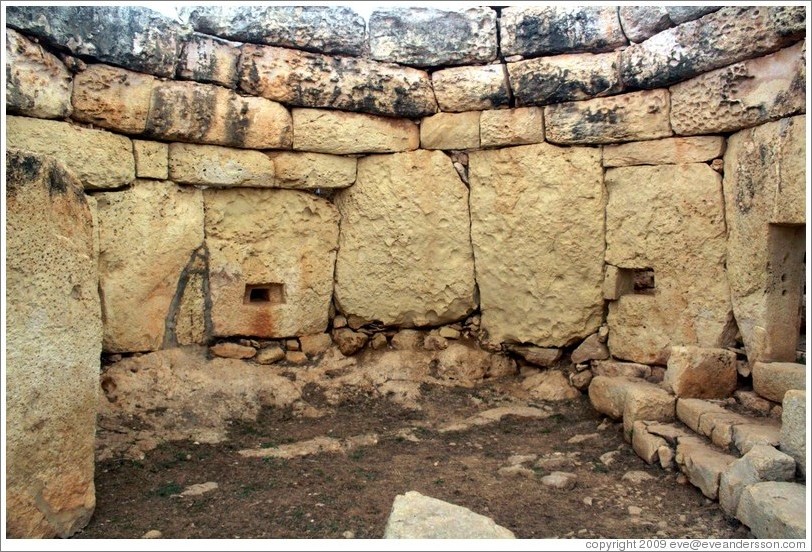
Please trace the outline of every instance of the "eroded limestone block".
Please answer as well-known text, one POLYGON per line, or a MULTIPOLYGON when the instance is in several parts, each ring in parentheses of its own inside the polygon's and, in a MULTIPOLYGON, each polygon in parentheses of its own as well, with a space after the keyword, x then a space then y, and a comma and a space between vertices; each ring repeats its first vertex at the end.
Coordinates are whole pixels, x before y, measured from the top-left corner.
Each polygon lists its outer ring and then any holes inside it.
POLYGON ((591 148, 559 148, 545 143, 493 150, 469 152, 469 169, 471 188, 471 233, 476 261, 482 316, 481 326, 493 342, 531 343, 546 347, 560 347, 581 339, 596 331, 600 325, 603 305, 601 286, 603 275, 603 216, 605 201, 599 150, 591 148))
POLYGON ((79 181, 59 162, 49 157, 11 149, 6 156, 6 294, 6 383, 9 387, 5 413, 6 537, 31 538, 69 537, 88 523, 95 506, 94 469, 94 446, 97 394, 102 328, 92 218, 79 181))
POLYGON ((649 464, 659 463, 659 453, 660 447, 669 447, 665 439, 657 435, 647 432, 647 421, 638 420, 633 423, 632 438, 632 445, 633 449, 637 455, 649 464))
POLYGON ((180 183, 226 187, 237 186, 266 188, 274 187, 275 170, 273 160, 261 152, 216 146, 176 143, 171 143, 169 147, 169 175, 172 180, 180 183))
POLYGON ((805 116, 796 116, 738 132, 729 138, 725 159, 724 194, 728 232, 727 247, 727 278, 730 284, 733 307, 750 364, 759 361, 794 361, 800 323, 799 308, 803 283, 804 227, 804 202, 785 202, 783 198, 800 197, 805 193, 805 116))
POLYGON ((62 62, 55 56, 12 29, 6 29, 6 111, 10 114, 17 114, 40 118, 63 118, 71 114, 71 91, 72 77, 62 62))
POLYGON ((392 7, 374 10, 369 19, 369 35, 370 55, 373 59, 401 64, 427 67, 432 66, 474 64, 488 63, 496 59, 497 51, 497 14, 493 9, 486 7, 474 7, 448 10, 428 7, 392 7))
MULTIPOLYGON (((201 191, 193 188, 182 188, 170 182, 162 182, 137 180, 131 188, 123 191, 96 194, 99 225, 100 256, 99 261, 99 285, 102 295, 102 307, 104 315, 104 350, 111 353, 153 351, 161 348, 164 341, 167 318, 172 315, 173 304, 181 277, 194 252, 203 242, 203 203, 201 191)), ((202 309, 196 315, 202 320, 202 309)))
POLYGON ((595 376, 600 375, 610 377, 620 376, 645 379, 651 375, 651 367, 643 364, 625 362, 621 362, 613 360, 599 360, 591 363, 591 370, 595 376))
POLYGON ((455 150, 474 149, 480 147, 480 111, 459 113, 439 113, 423 119, 420 126, 420 134, 421 148, 426 149, 455 150))
POLYGON ((75 76, 72 99, 73 105, 73 119, 126 134, 139 134, 145 131, 150 108, 151 96, 156 79, 152 76, 102 64, 93 64, 75 76))
POLYGON ((680 25, 686 22, 696 20, 705 15, 720 10, 719 6, 670 6, 664 6, 670 19, 674 25, 680 25))
POLYGON ((63 162, 68 169, 79 178, 86 190, 95 189, 114 188, 129 184, 135 177, 135 166, 132 144, 128 138, 100 130, 82 128, 63 122, 21 117, 9 116, 6 120, 6 147, 23 149, 46 155, 50 155, 63 162))
POLYGON ((568 54, 524 60, 507 64, 511 87, 518 105, 541 105, 587 99, 614 94, 622 90, 618 72, 619 60, 619 52, 601 54, 568 54))
POLYGON ((697 345, 701 347, 724 347, 732 344, 735 335, 729 291, 725 275, 725 221, 722 202, 720 176, 705 164, 626 167, 606 170, 605 181, 609 197, 606 212, 606 262, 629 271, 654 269, 654 288, 644 292, 624 295, 609 305, 609 347, 613 357, 648 364, 666 364, 672 345, 697 345))
POLYGON ((480 144, 482 148, 491 147, 522 145, 544 142, 543 109, 538 107, 526 107, 504 110, 487 110, 480 113, 480 144))
POLYGON ((339 6, 253 6, 226 5, 222 6, 197 6, 190 9, 188 15, 190 24, 199 32, 239 41, 294 48, 311 51, 359 56, 364 53, 366 33, 364 19, 349 7, 339 6))
POLYGON ((163 180, 168 179, 168 144, 159 142, 140 140, 133 140, 133 149, 136 167, 136 176, 140 178, 147 178, 163 180))
POLYGON ((672 22, 665 6, 619 6, 618 13, 622 29, 626 37, 633 43, 639 43, 656 34, 672 26, 672 22))
POLYGON ((632 432, 634 423, 639 420, 651 421, 670 422, 675 419, 675 412, 676 398, 668 392, 656 385, 644 381, 629 387, 626 396, 623 413, 624 438, 631 443, 632 432))
POLYGON ((378 321, 386 325, 413 326, 438 325, 464 318, 476 307, 473 259, 469 235, 468 190, 456 173, 449 158, 440 151, 419 150, 402 154, 369 156, 359 159, 356 183, 337 195, 335 201, 342 218, 339 256, 336 265, 336 282, 335 297, 338 308, 350 320, 362 323, 378 321))
POLYGON ((641 165, 685 164, 691 163, 704 162, 721 157, 725 150, 725 139, 721 136, 696 136, 694 137, 676 137, 614 145, 607 145, 603 147, 603 157, 602 161, 604 167, 615 167, 641 165))
POLYGON ((277 152, 268 154, 274 164, 276 186, 285 188, 306 189, 333 188, 342 188, 350 186, 355 182, 357 162, 356 158, 309 152, 277 152))
POLYGON ((680 421, 697 433, 701 433, 700 428, 700 420, 705 415, 717 414, 722 415, 727 414, 727 410, 720 406, 702 399, 686 398, 679 398, 676 407, 676 414, 680 421))
POLYGON ((742 493, 747 486, 764 481, 790 481, 795 475, 795 462, 793 458, 769 446, 760 445, 754 447, 741 458, 731 463, 721 475, 719 491, 719 503, 722 509, 730 516, 735 516, 740 498, 742 493))
POLYGON ((630 388, 641 383, 642 380, 624 377, 612 377, 597 375, 591 381, 588 394, 593 407, 599 412, 617 420, 622 418, 625 407, 627 393, 630 388))
POLYGON ((686 135, 733 131, 804 112, 806 95, 805 42, 800 43, 767 56, 740 62, 699 76, 671 87, 671 121, 675 134, 686 135))
POLYGON ((736 517, 751 530, 754 536, 763 539, 806 539, 806 486, 797 483, 783 482, 760 482, 745 488, 741 495, 736 513, 736 517))
POLYGON ((165 81, 154 86, 147 125, 147 134, 158 139, 260 149, 289 148, 293 140, 291 115, 283 105, 264 98, 240 96, 233 91, 218 86, 193 82, 165 81))
POLYGON ((503 66, 499 63, 490 65, 453 67, 436 71, 431 74, 432 85, 440 108, 443 112, 459 112, 481 110, 489 110, 508 105, 509 99, 507 80, 503 66))
POLYGON ((713 500, 717 500, 721 476, 736 459, 736 457, 719 451, 694 437, 679 439, 676 454, 676 460, 682 470, 694 486, 698 487, 705 496, 713 500))
POLYGON ((210 189, 204 191, 206 242, 210 253, 209 270, 213 334, 217 336, 241 335, 274 338, 320 333, 327 329, 329 308, 333 290, 333 270, 338 242, 338 212, 332 204, 309 193, 291 190, 233 189, 210 189))
POLYGON ((428 74, 421 70, 359 58, 335 57, 283 48, 247 44, 242 47, 240 62, 240 88, 249 93, 294 106, 335 109, 401 117, 421 117, 437 112, 437 104, 428 74))
POLYGON ((667 365, 668 366, 663 383, 665 387, 671 389, 676 396, 681 397, 712 399, 723 399, 731 396, 737 385, 736 354, 726 349, 710 348, 703 348, 692 346, 678 346, 672 348, 667 365))
POLYGON ((326 110, 308 109, 292 109, 294 133, 293 149, 306 151, 339 154, 397 152, 418 149, 420 141, 419 127, 408 119, 395 119, 373 115, 326 110))
POLYGON ((501 52, 504 56, 518 55, 535 56, 575 52, 605 52, 614 50, 628 43, 620 25, 616 7, 604 6, 573 7, 567 6, 517 6, 503 9, 500 16, 501 52))
POLYGON ((801 473, 805 478, 806 470, 806 391, 790 390, 785 393, 783 403, 782 422, 780 434, 780 446, 781 450, 792 456, 797 462, 801 473))
POLYGON ((72 54, 87 56, 132 70, 164 77, 173 77, 182 42, 187 31, 184 27, 157 12, 141 7, 113 6, 14 6, 7 11, 6 25, 37 37, 51 44, 68 49, 72 54))
POLYGON ((775 402, 782 402, 786 393, 790 390, 806 390, 807 369, 805 365, 787 362, 755 362, 752 369, 753 389, 761 396, 775 402))
POLYGON ((184 42, 178 62, 177 74, 179 78, 222 85, 231 88, 236 88, 238 77, 238 62, 240 55, 239 44, 203 34, 194 33, 184 42))
POLYGON ((638 44, 633 44, 621 53, 621 80, 628 88, 657 88, 669 85, 733 63, 770 53, 795 42, 803 37, 805 26, 805 10, 799 6, 737 6, 724 8, 702 18, 661 32, 638 44))
POLYGON ((567 144, 603 144, 619 142, 654 139, 667 137, 672 135, 669 119, 670 103, 668 90, 651 90, 583 101, 551 105, 544 108, 546 138, 548 142, 567 144))

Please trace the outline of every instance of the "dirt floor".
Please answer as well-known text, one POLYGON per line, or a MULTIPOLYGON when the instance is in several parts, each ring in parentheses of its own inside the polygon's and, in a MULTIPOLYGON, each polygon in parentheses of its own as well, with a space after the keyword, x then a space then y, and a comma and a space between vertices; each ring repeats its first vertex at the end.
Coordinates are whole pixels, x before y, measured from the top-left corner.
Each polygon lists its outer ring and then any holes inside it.
POLYGON ((256 422, 232 421, 227 441, 214 445, 186 441, 166 443, 147 453, 143 460, 110 459, 96 465, 97 508, 89 525, 74 538, 139 538, 150 530, 159 530, 164 538, 276 538, 299 539, 381 538, 395 497, 410 490, 466 507, 490 517, 520 538, 751 538, 748 528, 726 519, 719 508, 677 474, 644 464, 623 440, 621 426, 595 413, 585 396, 573 401, 528 404, 541 415, 534 417, 512 415, 474 418, 482 424, 454 424, 491 409, 522 405, 508 392, 520 376, 490 380, 471 389, 423 384, 419 410, 407 409, 391 401, 360 394, 336 408, 320 402, 318 388, 309 389, 308 401, 331 412, 319 418, 303 418, 289 408, 264 408, 256 422), (293 456, 300 442, 322 437, 338 441, 321 440, 323 450, 342 442, 344 449, 286 458, 271 455, 293 456), (545 486, 541 478, 553 471, 573 472, 577 477, 575 489, 565 490, 545 486), (216 481, 218 488, 197 496, 179 496, 189 485, 216 481), (636 482, 623 479, 624 474, 635 469, 655 479, 636 482), (612 462, 601 455, 617 450, 612 462), (257 458, 239 454, 249 448, 257 458), (366 436, 353 442, 346 438, 366 436))

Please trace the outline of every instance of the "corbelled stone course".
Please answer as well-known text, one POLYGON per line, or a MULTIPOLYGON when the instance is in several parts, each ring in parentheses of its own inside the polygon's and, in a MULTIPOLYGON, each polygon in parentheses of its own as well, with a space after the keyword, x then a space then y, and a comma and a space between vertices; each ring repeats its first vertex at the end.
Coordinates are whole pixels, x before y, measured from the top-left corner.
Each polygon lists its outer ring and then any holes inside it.
POLYGON ((599 150, 595 148, 560 148, 545 144, 469 152, 471 195, 471 233, 475 255, 482 314, 482 327, 493 342, 531 343, 547 347, 558 347, 572 343, 596 331, 600 325, 603 306, 601 291, 604 246, 603 219, 605 200, 599 150))
POLYGON ((628 43, 622 31, 616 7, 602 6, 579 7, 559 6, 516 6, 503 9, 500 16, 501 50, 502 55, 538 56, 574 52, 601 52, 612 51, 628 43))
POLYGON ((73 119, 125 134, 140 134, 145 132, 152 94, 156 79, 152 76, 102 64, 94 64, 75 76, 72 99, 73 107, 73 119))
POLYGON ((240 44, 197 33, 193 33, 184 43, 178 62, 177 73, 178 78, 216 84, 231 88, 236 88, 238 77, 238 62, 240 55, 240 44))
POLYGON ((266 155, 261 152, 216 146, 178 143, 171 143, 169 147, 169 178, 178 183, 224 187, 241 186, 263 188, 275 187, 275 171, 274 162, 266 155))
POLYGON ((156 84, 153 91, 146 131, 149 135, 158 139, 260 149, 289 148, 292 142, 292 116, 284 106, 264 98, 240 96, 231 90, 217 86, 192 82, 167 81, 156 84))
POLYGON ((654 90, 626 94, 610 97, 550 105, 544 108, 546 138, 548 142, 566 144, 601 144, 662 138, 672 135, 669 119, 670 103, 668 90, 654 90))
POLYGON ((604 167, 615 167, 641 165, 684 164, 708 161, 722 156, 725 149, 725 139, 720 136, 697 136, 695 137, 682 137, 668 138, 615 145, 607 145, 603 147, 603 157, 602 161, 604 167))
POLYGON ((339 253, 336 265, 335 301, 339 311, 346 315, 353 327, 376 320, 386 325, 414 326, 435 325, 462 319, 476 307, 473 257, 469 237, 468 191, 445 154, 439 151, 418 150, 394 155, 375 155, 359 159, 356 183, 337 195, 335 201, 342 216, 339 253))
POLYGON ((760 124, 805 111, 806 84, 805 57, 805 42, 799 42, 793 46, 764 57, 740 62, 699 76, 671 87, 671 121, 675 134, 685 135, 728 132, 760 124))
POLYGON ((510 98, 504 66, 500 64, 454 67, 436 71, 431 74, 432 84, 440 109, 445 112, 458 112, 495 109, 509 104, 510 98))
POLYGON ((7 146, 31 151, 52 156, 59 160, 80 179, 85 189, 97 189, 114 188, 129 184, 135 177, 135 166, 132 143, 128 138, 100 130, 82 128, 64 122, 9 116, 6 120, 6 136, 7 146))
POLYGON ((622 52, 620 73, 623 84, 629 88, 658 88, 691 78, 705 72, 758 56, 770 53, 795 42, 803 37, 805 30, 805 10, 800 6, 759 6, 755 7, 737 6, 727 7, 701 18, 658 33, 640 44, 633 44, 622 52))
POLYGON ((481 112, 480 119, 480 144, 482 148, 531 144, 544 142, 543 108, 537 107, 525 107, 505 110, 489 110, 481 112))
POLYGON ((419 126, 406 119, 395 119, 373 115, 326 110, 306 109, 292 109, 294 132, 293 150, 339 154, 398 152, 417 149, 420 143, 419 126))
POLYGON ((12 29, 6 29, 6 113, 26 115, 33 117, 59 119, 71 114, 71 91, 72 77, 63 63, 55 56, 12 29))
POLYGON ((664 30, 672 26, 672 22, 665 6, 649 6, 632 5, 628 6, 619 6, 618 13, 622 29, 626 37, 633 43, 639 43, 664 30))
POLYGON ((143 7, 107 6, 41 6, 10 6, 6 13, 6 25, 35 36, 52 45, 69 50, 72 54, 92 57, 100 61, 132 70, 172 78, 183 41, 188 33, 188 29, 156 12, 143 7))
POLYGON ((191 25, 199 32, 239 41, 294 48, 311 51, 359 56, 364 53, 366 36, 364 19, 350 8, 341 6, 229 6, 203 6, 190 8, 182 11, 188 18, 191 25))
POLYGON ((12 149, 7 151, 5 171, 6 247, 8 278, 6 282, 6 336, 5 381, 9 388, 5 412, 6 538, 34 538, 69 537, 90 521, 95 505, 94 472, 94 446, 102 328, 92 217, 79 181, 59 162, 50 157, 12 149))
POLYGON ((471 7, 466 9, 448 10, 425 7, 407 8, 394 7, 374 10, 369 18, 369 35, 370 55, 373 59, 407 65, 426 67, 433 66, 489 63, 497 58, 497 29, 496 12, 488 7, 471 7))
POLYGON ((601 54, 569 54, 531 59, 507 64, 510 80, 510 84, 518 105, 541 105, 593 98, 619 93, 621 89, 618 72, 619 52, 601 54))
POLYGON ((331 188, 342 188, 350 186, 355 182, 357 161, 355 158, 318 153, 302 152, 277 152, 269 154, 274 164, 276 186, 286 188, 308 189, 331 188))
POLYGON ((437 105, 428 74, 421 70, 363 59, 322 55, 290 49, 247 44, 242 47, 242 55, 240 59, 240 88, 249 93, 295 106, 329 108, 401 117, 420 117, 438 112, 437 105))
MULTIPOLYGON (((183 271, 193 253, 203 242, 203 204, 201 191, 193 188, 182 188, 172 183, 137 180, 129 190, 96 194, 100 246, 99 279, 104 317, 104 350, 110 353, 159 350, 163 345, 166 321, 183 271)), ((197 315, 202 318, 202 311, 197 315)))
POLYGON ((209 269, 212 325, 214 336, 245 335, 274 338, 320 333, 327 329, 329 307, 333 289, 333 270, 338 243, 339 213, 331 203, 306 192, 290 190, 236 189, 210 189, 204 191, 206 243, 210 252, 209 269))

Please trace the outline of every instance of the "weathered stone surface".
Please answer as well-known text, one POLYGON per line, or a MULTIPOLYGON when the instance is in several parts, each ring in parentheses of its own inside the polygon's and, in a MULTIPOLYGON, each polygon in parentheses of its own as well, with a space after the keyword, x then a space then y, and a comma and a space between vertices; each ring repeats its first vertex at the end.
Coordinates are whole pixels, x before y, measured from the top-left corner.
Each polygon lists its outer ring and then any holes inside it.
POLYGON ((210 347, 209 350, 213 355, 223 358, 242 359, 247 359, 255 357, 257 353, 257 351, 254 347, 241 345, 236 343, 228 342, 223 342, 210 347))
POLYGON ((285 358, 285 352, 281 347, 275 346, 262 349, 258 351, 255 357, 253 357, 254 361, 263 365, 269 365, 280 361, 285 358))
POLYGON ((414 350, 420 348, 420 344, 423 340, 419 331, 410 329, 404 329, 397 332, 392 338, 391 343, 393 348, 397 350, 414 350))
POLYGON ((725 150, 725 139, 721 136, 698 136, 694 137, 677 137, 615 145, 607 145, 603 147, 603 157, 602 161, 604 167, 616 167, 640 165, 687 164, 707 161, 721 157, 725 150))
POLYGON ((476 261, 482 313, 482 328, 493 342, 531 343, 547 347, 561 347, 593 333, 600 325, 603 306, 600 287, 603 276, 603 216, 605 200, 598 150, 585 148, 559 148, 545 143, 469 153, 469 168, 471 188, 471 233, 476 261), (553 239, 539 241, 539 236, 557 236, 553 239))
POLYGON ((178 62, 177 74, 179 78, 222 85, 231 88, 236 88, 238 80, 238 62, 240 55, 240 44, 197 33, 193 33, 184 43, 178 62))
POLYGON ((243 42, 248 42, 295 48, 303 50, 359 56, 365 52, 365 23, 362 17, 349 7, 339 6, 249 6, 229 5, 192 7, 187 13, 190 24, 200 32, 243 42))
POLYGON ((290 190, 236 189, 210 189, 204 191, 206 242, 210 252, 209 271, 213 334, 217 336, 242 335, 275 338, 323 332, 327 328, 329 307, 333 285, 333 270, 338 242, 338 212, 330 202, 308 193, 290 190))
POLYGON ((806 95, 805 42, 800 42, 795 45, 764 57, 740 62, 699 76, 671 87, 671 122, 675 134, 686 135, 734 131, 804 112, 806 95))
POLYGON ((72 77, 62 62, 55 56, 12 29, 6 29, 6 113, 17 114, 40 118, 61 118, 69 116, 71 112, 71 91, 72 77))
POLYGON ((759 361, 794 361, 800 324, 799 309, 803 279, 804 230, 802 226, 774 226, 770 223, 797 225, 804 223, 803 202, 784 211, 786 204, 780 199, 783 194, 799 196, 804 193, 806 178, 805 147, 805 116, 799 116, 741 131, 729 137, 725 160, 724 190, 728 231, 727 250, 727 277, 730 284, 733 307, 750 364, 759 361))
POLYGON ((672 21, 674 25, 680 25, 686 22, 695 20, 705 15, 719 10, 721 6, 672 6, 670 5, 665 7, 670 20, 672 21))
POLYGON ((630 442, 634 422, 638 420, 669 422, 675 420, 675 410, 676 398, 665 390, 653 384, 646 382, 641 382, 636 385, 630 386, 627 391, 623 413, 624 437, 630 442))
POLYGON ((141 134, 146 129, 147 119, 150 108, 151 94, 156 81, 155 77, 101 64, 93 64, 75 76, 72 99, 73 105, 73 119, 126 134, 141 134))
POLYGON ((805 12, 800 6, 783 6, 755 7, 738 6, 724 8, 710 15, 659 33, 639 44, 633 44, 621 53, 621 79, 625 86, 631 88, 657 88, 669 85, 727 65, 766 54, 793 43, 803 37, 805 26, 805 12))
POLYGON ((623 377, 617 377, 597 376, 593 378, 589 388, 589 398, 594 408, 598 411, 614 419, 621 419, 624 411, 627 392, 630 387, 640 384, 642 380, 623 377))
POLYGON ((460 331, 449 326, 444 326, 439 328, 438 332, 439 336, 448 339, 458 339, 462 336, 460 331))
POLYGON ((781 427, 777 420, 773 418, 764 418, 759 420, 733 426, 733 442, 736 448, 743 454, 749 452, 754 446, 761 445, 773 447, 778 447, 780 442, 780 431, 781 427))
POLYGON ((11 116, 5 118, 6 124, 6 147, 23 149, 54 157, 65 164, 70 171, 79 178, 85 189, 95 189, 114 188, 129 184, 135 177, 135 166, 131 141, 127 138, 104 131, 77 127, 63 122, 11 116))
POLYGON ((261 152, 215 146, 178 143, 171 143, 168 148, 169 162, 169 176, 171 180, 181 183, 223 187, 240 186, 266 188, 274 187, 274 161, 261 152))
POLYGON ((510 350, 521 356, 529 363, 544 367, 548 367, 552 366, 561 358, 562 350, 558 348, 546 348, 531 346, 517 346, 515 345, 510 347, 510 350))
POLYGON ((168 153, 169 149, 168 144, 159 142, 139 140, 133 140, 133 150, 135 162, 136 176, 140 178, 147 178, 163 180, 168 179, 168 153))
POLYGON ((585 339, 571 354, 571 360, 574 364, 578 364, 586 362, 590 360, 604 360, 609 358, 609 350, 604 344, 600 342, 598 334, 594 333, 585 339))
POLYGON ((370 55, 373 59, 407 65, 428 66, 478 64, 490 62, 497 58, 497 16, 495 11, 487 7, 474 7, 448 10, 425 7, 389 7, 373 11, 369 19, 369 35, 370 55))
POLYGON ((548 142, 567 144, 604 144, 627 141, 646 140, 668 137, 672 134, 669 119, 670 104, 668 91, 664 89, 630 93, 609 97, 551 105, 544 108, 546 138, 548 142))
POLYGON ((620 52, 601 54, 565 54, 556 56, 537 58, 507 64, 511 87, 518 105, 541 105, 587 99, 614 94, 621 90, 618 71, 620 52))
POLYGON ((581 372, 571 373, 568 379, 571 385, 577 389, 582 392, 587 392, 593 376, 592 372, 588 370, 585 370, 581 372))
POLYGON ((525 379, 522 383, 522 387, 530 392, 531 395, 534 399, 546 401, 556 401, 571 400, 580 397, 580 392, 572 386, 562 372, 558 370, 546 370, 525 379))
POLYGON ((804 364, 774 362, 770 363, 756 362, 752 369, 753 387, 756 393, 774 402, 782 402, 787 391, 792 390, 806 390, 806 384, 807 370, 804 364))
POLYGON ((622 270, 615 266, 607 264, 602 288, 603 298, 612 301, 619 299, 622 295, 633 293, 634 289, 634 280, 633 273, 627 270, 622 270))
POLYGON ((705 496, 713 500, 717 500, 721 476, 736 459, 736 457, 720 452, 695 438, 683 438, 678 441, 676 457, 677 462, 692 484, 700 489, 705 496))
POLYGON ((432 84, 440 109, 445 112, 459 112, 481 110, 489 110, 508 105, 509 99, 507 80, 503 66, 499 64, 455 67, 435 71, 431 75, 432 84))
POLYGON ((147 134, 160 139, 260 149, 289 148, 292 142, 292 122, 290 112, 280 104, 263 98, 238 96, 234 91, 217 86, 192 82, 168 81, 156 84, 153 91, 147 126, 147 134))
POLYGON ((651 367, 641 364, 625 362, 621 362, 613 360, 599 360, 591 363, 591 368, 593 375, 598 376, 616 377, 619 376, 635 378, 648 378, 651 374, 651 367))
POLYGON ((678 346, 672 348, 668 361, 664 382, 664 386, 672 391, 676 396, 681 397, 712 399, 720 399, 730 397, 737 385, 736 354, 725 349, 703 348, 692 346, 678 346))
POLYGON ((285 354, 285 361, 290 364, 297 365, 302 365, 307 363, 309 359, 306 354, 300 351, 294 351, 288 350, 285 354))
POLYGON ((165 327, 181 277, 193 253, 203 242, 203 204, 201 191, 190 188, 181 188, 170 182, 137 181, 129 190, 97 194, 100 248, 99 269, 99 284, 102 294, 102 307, 104 315, 104 351, 111 352, 153 351, 161 348, 164 340, 165 327))
POLYGON ((762 482, 746 487, 742 493, 736 513, 736 517, 743 523, 749 527, 754 536, 761 539, 806 539, 806 486, 797 483, 781 482, 762 482))
POLYGON ((665 6, 641 6, 619 6, 618 13, 622 29, 626 37, 633 43, 639 43, 656 34, 672 26, 672 22, 665 6))
POLYGON ((701 399, 685 398, 680 398, 677 400, 676 411, 677 418, 694 431, 700 434, 700 421, 703 416, 707 414, 727 414, 727 411, 722 407, 710 402, 701 399))
POLYGON ((640 420, 633 422, 632 439, 632 445, 633 449, 637 455, 649 464, 659 463, 659 447, 668 446, 666 440, 659 436, 650 433, 646 430, 647 422, 640 420))
POLYGON ((543 476, 541 479, 541 483, 546 486, 562 490, 570 490, 574 489, 577 483, 577 474, 566 472, 555 471, 548 475, 543 476))
POLYGON ((356 158, 309 152, 275 152, 269 154, 275 169, 275 185, 282 188, 305 189, 344 188, 355 183, 357 162, 356 158))
POLYGON ((489 353, 481 349, 471 347, 458 342, 447 343, 447 347, 436 354, 437 364, 436 369, 437 377, 442 380, 457 385, 470 385, 486 377, 499 377, 516 373, 516 366, 514 361, 508 357, 489 353))
POLYGON ((294 106, 337 109, 383 115, 415 118, 435 113, 438 109, 428 74, 424 71, 359 58, 335 57, 289 49, 247 44, 242 47, 240 62, 240 88, 249 93, 294 106))
POLYGON ((722 509, 731 517, 735 517, 741 494, 747 486, 764 481, 790 481, 795 475, 795 462, 793 458, 769 446, 760 445, 753 448, 741 458, 731 463, 721 475, 719 491, 719 502, 722 509))
POLYGON ((94 471, 94 439, 102 323, 100 313, 91 213, 78 180, 53 158, 11 149, 7 151, 5 171, 6 287, 5 382, 9 387, 5 412, 6 538, 33 538, 68 537, 88 523, 95 506, 94 471))
POLYGON ((710 438, 713 443, 724 449, 730 448, 733 443, 733 430, 736 426, 749 423, 750 419, 732 412, 717 413, 715 412, 709 412, 702 415, 699 421, 699 432, 710 438))
POLYGON ((806 472, 806 391, 788 390, 784 396, 781 428, 780 435, 780 446, 781 450, 792 456, 797 462, 801 473, 805 478, 806 472))
POLYGON ((329 333, 317 333, 319 334, 306 335, 300 336, 301 348, 302 352, 309 356, 316 356, 325 353, 332 345, 332 339, 329 333))
POLYGON ((368 336, 365 333, 357 332, 349 328, 342 328, 340 329, 334 330, 332 337, 342 354, 346 356, 351 356, 363 348, 366 344, 368 340, 368 336))
MULTIPOLYGON (((753 391, 740 390, 734 391, 734 396, 741 405, 748 410, 755 412, 762 415, 768 415, 772 406, 771 402, 761 397, 753 391)), ((737 367, 739 375, 746 377, 750 377, 749 365, 743 361, 737 361, 737 367), (741 366, 747 366, 748 370, 746 374, 742 374, 741 366)))
POLYGON ((412 326, 437 325, 464 318, 476 307, 473 259, 469 238, 468 191, 457 175, 448 157, 440 151, 420 151, 382 156, 370 156, 359 159, 356 184, 340 192, 334 200, 342 216, 339 256, 336 265, 335 301, 338 309, 348 317, 352 326, 354 318, 365 322, 378 321, 386 325, 412 326))
POLYGON ((606 212, 606 262, 628 270, 653 269, 655 284, 653 294, 628 294, 609 304, 609 348, 614 357, 649 364, 666 364, 672 345, 697 345, 701 347, 724 347, 732 344, 735 334, 728 284, 725 277, 725 227, 720 176, 705 164, 626 167, 606 170, 605 181, 609 197, 606 212))
POLYGON ((544 141, 543 109, 535 106, 505 110, 491 110, 483 111, 480 116, 480 139, 481 147, 496 147, 539 143, 544 141))
POLYGON ((616 7, 602 6, 577 7, 561 6, 518 6, 503 9, 500 16, 501 52, 503 56, 519 55, 528 56, 536 56, 583 51, 596 52, 607 52, 628 44, 621 28, 616 7))
POLYGON ((150 9, 139 7, 111 6, 13 6, 7 11, 6 24, 11 27, 36 36, 48 43, 67 49, 73 54, 87 56, 136 71, 172 78, 182 42, 187 31, 179 24, 150 9))
POLYGON ((491 519, 475 513, 468 509, 435 499, 410 490, 405 494, 396 496, 384 533, 384 539, 440 539, 444 538, 457 539, 511 539, 515 537, 511 531, 498 525, 491 519))
POLYGON ((294 142, 293 149, 305 151, 340 154, 397 152, 418 149, 420 141, 419 127, 407 119, 395 119, 365 114, 360 114, 326 110, 306 109, 293 109, 294 142))
POLYGON ((422 149, 457 150, 474 149, 480 147, 480 131, 479 127, 480 111, 461 113, 441 113, 422 119, 420 127, 420 141, 422 149))

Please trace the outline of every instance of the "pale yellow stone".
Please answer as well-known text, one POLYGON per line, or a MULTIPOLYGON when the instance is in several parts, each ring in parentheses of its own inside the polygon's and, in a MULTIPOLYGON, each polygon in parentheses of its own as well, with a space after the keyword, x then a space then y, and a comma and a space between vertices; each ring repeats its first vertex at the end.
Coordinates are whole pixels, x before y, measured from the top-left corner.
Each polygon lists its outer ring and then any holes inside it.
POLYGON ((479 122, 480 112, 476 111, 461 113, 440 113, 422 119, 420 127, 420 141, 422 149, 461 150, 478 148, 480 144, 479 122))
POLYGON ((277 152, 269 154, 273 161, 275 169, 275 185, 284 188, 307 189, 332 188, 342 188, 350 186, 355 182, 357 163, 356 158, 309 152, 277 152))
POLYGON ((721 136, 698 136, 694 137, 677 137, 615 145, 607 145, 603 147, 603 167, 616 167, 638 165, 682 164, 707 161, 721 157, 725 149, 725 139, 721 136))
POLYGON ((146 128, 152 91, 157 79, 152 76, 102 64, 93 64, 75 76, 72 96, 73 110, 72 119, 126 134, 142 134, 146 128))
POLYGON ((168 145, 164 143, 151 141, 137 140, 133 140, 133 145, 136 168, 136 176, 140 178, 147 178, 163 180, 168 179, 168 145))
POLYGON ((292 113, 294 129, 293 150, 339 154, 397 152, 418 149, 420 142, 419 127, 408 119, 396 119, 365 114, 313 109, 293 109, 292 113))
POLYGON ((221 187, 234 187, 239 186, 269 188, 275 186, 275 173, 273 160, 263 153, 255 151, 217 146, 176 143, 171 143, 169 147, 169 178, 178 183, 206 185, 221 187))
POLYGON ((431 74, 432 85, 440 107, 443 112, 460 112, 480 110, 490 110, 509 104, 509 98, 506 74, 501 64, 453 67, 436 71, 431 74))
POLYGON ((539 143, 544 141, 543 109, 539 107, 522 107, 514 109, 482 111, 480 118, 480 141, 483 148, 539 143))

